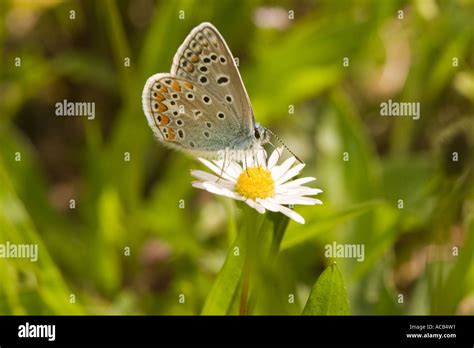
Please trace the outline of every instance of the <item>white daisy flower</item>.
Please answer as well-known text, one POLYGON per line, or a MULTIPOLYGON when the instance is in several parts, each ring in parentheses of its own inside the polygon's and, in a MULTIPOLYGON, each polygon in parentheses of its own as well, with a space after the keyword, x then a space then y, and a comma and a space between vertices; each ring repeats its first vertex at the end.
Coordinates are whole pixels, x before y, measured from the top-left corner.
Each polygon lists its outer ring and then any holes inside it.
POLYGON ((223 169, 224 160, 207 160, 202 158, 198 160, 215 173, 213 174, 200 170, 192 170, 190 174, 198 180, 192 182, 192 186, 212 193, 232 198, 236 200, 243 201, 262 214, 267 210, 275 212, 280 212, 299 223, 305 224, 304 218, 289 207, 298 204, 306 205, 323 204, 320 200, 306 196, 319 194, 322 190, 301 185, 317 180, 311 176, 292 180, 304 168, 305 164, 295 164, 297 158, 291 157, 284 161, 281 165, 277 165, 282 148, 274 150, 267 162, 265 150, 258 151, 256 156, 249 156, 240 164, 235 161, 227 161, 223 169))

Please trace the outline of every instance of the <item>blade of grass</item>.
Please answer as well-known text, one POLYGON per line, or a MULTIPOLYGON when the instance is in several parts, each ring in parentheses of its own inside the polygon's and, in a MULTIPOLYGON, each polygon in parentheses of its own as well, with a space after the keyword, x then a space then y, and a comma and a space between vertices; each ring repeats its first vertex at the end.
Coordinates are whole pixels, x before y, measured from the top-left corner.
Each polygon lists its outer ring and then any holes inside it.
POLYGON ((133 98, 130 87, 132 84, 132 76, 131 72, 132 66, 125 68, 123 63, 125 58, 127 57, 131 59, 130 50, 126 37, 124 28, 117 5, 116 1, 110 0, 105 0, 107 1, 101 2, 105 20, 107 21, 107 29, 109 30, 109 34, 112 39, 112 46, 117 67, 120 72, 121 77, 120 81, 122 84, 122 94, 124 98, 128 95, 129 98, 133 98))
POLYGON ((246 238, 245 233, 239 233, 228 254, 225 262, 215 281, 211 290, 207 297, 201 313, 203 315, 226 315, 232 303, 233 298, 241 278, 245 257, 245 251, 243 247, 246 238), (239 253, 235 253, 238 247, 239 253))

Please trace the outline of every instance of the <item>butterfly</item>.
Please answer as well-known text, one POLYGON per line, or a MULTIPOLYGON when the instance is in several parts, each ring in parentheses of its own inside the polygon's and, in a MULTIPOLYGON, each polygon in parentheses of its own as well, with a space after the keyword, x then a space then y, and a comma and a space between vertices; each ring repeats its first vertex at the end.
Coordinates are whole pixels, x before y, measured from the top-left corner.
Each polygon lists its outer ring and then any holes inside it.
POLYGON ((143 109, 149 125, 160 142, 170 147, 201 157, 216 157, 221 150, 246 150, 257 149, 269 141, 269 130, 256 122, 250 101, 232 53, 221 34, 211 23, 205 22, 194 28, 182 43, 174 57, 170 73, 159 73, 152 76, 146 82, 142 95, 143 109))

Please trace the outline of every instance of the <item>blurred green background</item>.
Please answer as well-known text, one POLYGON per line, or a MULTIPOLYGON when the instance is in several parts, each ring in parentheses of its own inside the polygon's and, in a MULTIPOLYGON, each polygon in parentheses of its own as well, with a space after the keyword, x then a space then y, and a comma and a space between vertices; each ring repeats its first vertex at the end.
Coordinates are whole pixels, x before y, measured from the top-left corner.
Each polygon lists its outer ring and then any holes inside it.
POLYGON ((18 1, 1 1, 0 166, 0 242, 39 244, 39 261, 0 258, 0 314, 199 314, 236 235, 239 212, 230 201, 191 188, 190 169, 202 167, 193 159, 157 144, 142 112, 141 95, 145 80, 154 73, 169 71, 174 53, 192 28, 205 20, 218 27, 236 57, 258 121, 273 130, 308 164, 301 175, 318 177, 315 187, 323 188, 323 206, 295 208, 308 221, 304 226, 290 222, 276 260, 261 272, 260 295, 253 314, 300 314, 315 280, 333 260, 324 256, 324 246, 333 242, 365 245, 365 260, 336 259, 348 291, 351 314, 474 314, 474 202, 473 198, 474 116, 474 3, 470 1, 228 1, 214 0, 150 1, 18 1), (64 101, 95 102, 96 119, 55 116, 55 103, 64 101), (380 103, 390 100, 421 103, 421 118, 380 116, 380 103), (289 303, 288 295, 295 294, 295 303, 289 303))

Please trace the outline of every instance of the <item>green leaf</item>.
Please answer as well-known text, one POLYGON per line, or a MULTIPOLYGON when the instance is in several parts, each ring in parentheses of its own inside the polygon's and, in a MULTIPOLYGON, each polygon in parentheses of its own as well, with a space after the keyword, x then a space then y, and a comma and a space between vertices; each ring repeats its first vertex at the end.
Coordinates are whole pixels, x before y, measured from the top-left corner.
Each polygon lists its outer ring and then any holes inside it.
POLYGON ((303 311, 302 315, 346 315, 350 314, 348 298, 342 277, 335 262, 320 275, 314 286, 303 311))
MULTIPOLYGON (((231 314, 233 306, 232 306, 240 291, 241 278, 243 278, 242 282, 249 281, 250 273, 256 269, 258 260, 263 254, 263 247, 264 243, 263 239, 258 237, 264 237, 269 225, 265 215, 260 214, 242 202, 240 205, 242 212, 240 219, 239 233, 228 254, 225 262, 213 285, 212 289, 207 297, 201 315, 220 315, 231 314)), ((247 299, 243 302, 246 314, 252 306, 248 298, 248 293, 249 289, 247 288, 245 295, 247 299)), ((280 233, 284 233, 284 226, 277 225, 275 229, 281 229, 280 233)), ((243 311, 241 306, 239 312, 243 311)))
POLYGON ((224 264, 216 279, 210 292, 206 299, 201 315, 226 315, 231 305, 240 280, 245 259, 245 255, 243 255, 245 239, 245 233, 239 233, 227 256, 224 264), (235 248, 238 247, 240 251, 238 255, 235 254, 235 248))
POLYGON ((289 228, 284 237, 281 246, 281 250, 283 250, 294 246, 313 238, 321 232, 332 229, 341 223, 345 222, 371 210, 383 202, 381 201, 377 201, 370 201, 359 204, 335 214, 324 218, 314 218, 307 222, 307 223, 304 227, 298 226, 298 228, 289 228))

